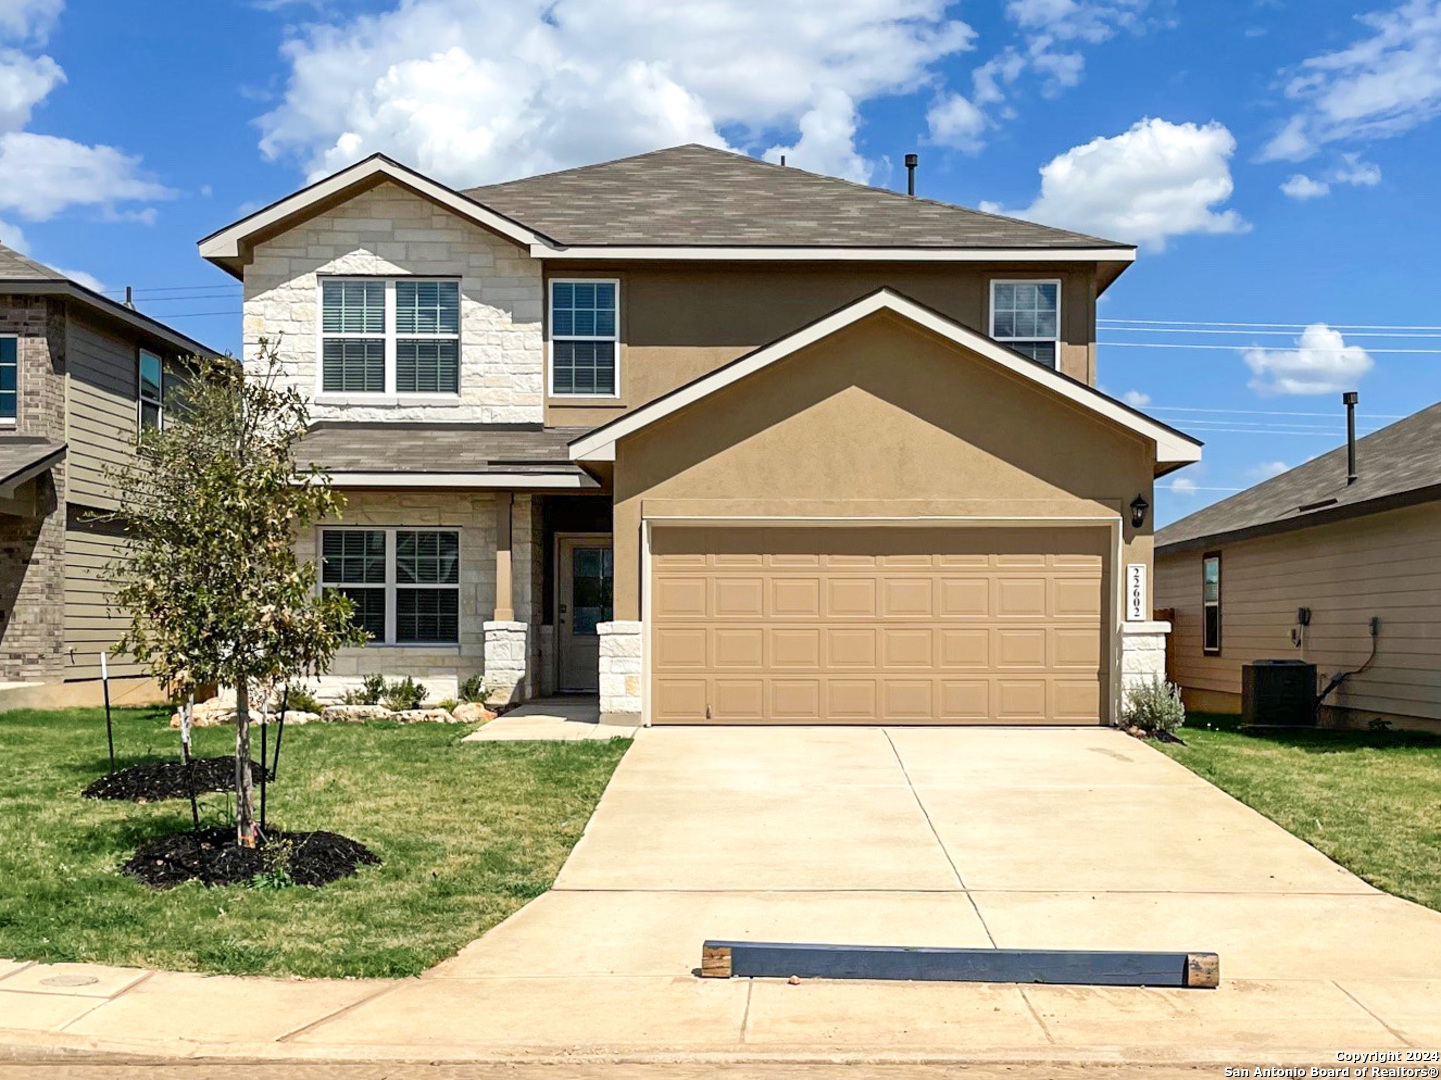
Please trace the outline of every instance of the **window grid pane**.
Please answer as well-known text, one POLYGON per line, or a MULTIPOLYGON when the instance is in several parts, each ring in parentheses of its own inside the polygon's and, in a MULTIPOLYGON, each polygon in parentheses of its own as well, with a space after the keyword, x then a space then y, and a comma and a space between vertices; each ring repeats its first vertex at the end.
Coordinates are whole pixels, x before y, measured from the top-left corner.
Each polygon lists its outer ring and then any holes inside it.
POLYGON ((452 281, 420 281, 398 280, 396 284, 396 329, 398 334, 459 334, 459 283, 452 281))
POLYGON ((992 336, 1032 359, 1051 367, 1056 367, 1059 322, 1058 307, 1058 286, 1053 282, 995 283, 992 290, 992 336))
POLYGON ((583 341, 571 340, 553 342, 553 380, 555 394, 601 394, 610 395, 615 393, 615 343, 608 341, 583 341))
POLYGON ((458 589, 435 589, 401 588, 396 591, 396 641, 402 643, 453 643, 459 640, 458 625, 458 589))
POLYGON ((0 338, 0 418, 13 419, 17 417, 18 363, 18 341, 13 338, 0 338))
POLYGON ((327 334, 385 334, 385 283, 381 280, 369 281, 325 281, 322 286, 322 333, 327 334))
POLYGON ((451 531, 396 531, 396 581, 400 584, 458 584, 458 564, 459 552, 458 533, 451 531))
POLYGON ((385 584, 386 535, 382 530, 327 530, 322 533, 322 582, 329 584, 385 584))
POLYGON ((354 605, 351 623, 365 630, 373 641, 385 642, 385 591, 383 587, 342 587, 337 589, 327 589, 326 592, 337 591, 350 599, 354 605))
POLYGON ((142 352, 139 356, 139 391, 142 400, 158 403, 162 402, 163 365, 159 357, 153 354, 142 352))
POLYGON ((458 393, 459 345, 458 340, 427 340, 399 340, 396 349, 396 372, 397 392, 442 393, 458 393))
POLYGON ((349 393, 384 393, 384 341, 372 339, 325 339, 323 349, 323 388, 324 392, 349 393))

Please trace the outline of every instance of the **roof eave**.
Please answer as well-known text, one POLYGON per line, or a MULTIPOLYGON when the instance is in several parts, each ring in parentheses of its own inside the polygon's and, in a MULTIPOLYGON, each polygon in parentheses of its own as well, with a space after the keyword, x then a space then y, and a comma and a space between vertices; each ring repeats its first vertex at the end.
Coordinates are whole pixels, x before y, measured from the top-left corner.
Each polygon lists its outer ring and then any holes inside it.
POLYGON ((1094 262, 1112 269, 1101 287, 1108 285, 1136 258, 1136 248, 1125 246, 1099 247, 995 247, 852 246, 840 247, 759 245, 616 245, 531 246, 532 257, 561 261, 712 261, 745 262, 769 261, 808 262, 1094 262))
POLYGON ((69 279, 41 280, 16 279, 10 280, 0 279, 0 291, 16 295, 60 296, 79 302, 92 310, 141 332, 147 333, 186 354, 213 357, 219 357, 220 353, 159 321, 119 302, 112 300, 69 279))
POLYGON ((976 353, 1002 367, 1038 383, 1087 410, 1154 442, 1156 465, 1173 468, 1200 461, 1202 443, 1081 382, 1044 367, 929 308, 888 288, 882 288, 621 416, 570 442, 570 458, 578 463, 614 462, 618 441, 746 377, 877 312, 888 311, 976 353))

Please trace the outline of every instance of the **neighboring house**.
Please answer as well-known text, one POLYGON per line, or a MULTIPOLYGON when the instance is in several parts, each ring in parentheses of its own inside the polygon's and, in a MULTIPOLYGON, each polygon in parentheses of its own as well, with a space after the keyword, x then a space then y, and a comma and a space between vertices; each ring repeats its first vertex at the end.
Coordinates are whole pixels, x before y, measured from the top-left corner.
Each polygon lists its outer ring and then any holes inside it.
POLYGON ((1345 445, 1165 527, 1156 536, 1156 607, 1175 612, 1169 671, 1192 709, 1239 713, 1242 665, 1253 660, 1303 658, 1318 664, 1318 692, 1340 673, 1359 670, 1372 656, 1371 619, 1378 619, 1374 659, 1366 670, 1345 680, 1326 701, 1332 722, 1362 726, 1377 718, 1441 731, 1441 405, 1432 406, 1356 442, 1356 476, 1349 484, 1345 445))
MULTIPOLYGON (((181 357, 209 352, 203 346, 158 321, 91 291, 53 270, 0 245, 0 705, 80 703, 99 700, 100 653, 111 648, 126 626, 120 612, 111 609, 105 565, 120 552, 121 527, 104 516, 123 508, 124 496, 106 477, 105 469, 130 456, 142 425, 162 423, 167 385, 181 357)), ((121 682, 112 688, 114 699, 130 702, 154 698, 155 685, 138 666, 121 656, 110 667, 121 682)))
POLYGON ((349 499, 344 516, 299 538, 301 551, 320 562, 322 583, 354 598, 373 643, 340 654, 323 692, 370 672, 418 676, 438 698, 477 672, 502 699, 569 691, 599 692, 603 713, 663 722, 1106 723, 1115 717, 1121 680, 1160 671, 1165 629, 1125 604, 1124 578, 1148 586, 1153 478, 1199 458, 1199 443, 1095 389, 1095 301, 1135 257, 1127 245, 879 190, 694 145, 467 191, 457 191, 377 155, 268 206, 200 242, 201 254, 244 282, 246 350, 278 338, 296 383, 311 398, 315 429, 302 445, 304 460, 326 467, 349 499))

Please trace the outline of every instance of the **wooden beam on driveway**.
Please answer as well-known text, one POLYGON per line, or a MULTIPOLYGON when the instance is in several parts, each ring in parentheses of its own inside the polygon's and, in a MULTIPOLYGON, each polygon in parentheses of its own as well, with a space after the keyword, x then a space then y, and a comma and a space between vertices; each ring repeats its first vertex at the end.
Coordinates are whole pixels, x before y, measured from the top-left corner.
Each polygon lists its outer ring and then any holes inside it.
POLYGON ((1219 956, 1214 953, 949 948, 752 942, 709 940, 703 943, 701 973, 703 977, 787 977, 851 979, 1213 988, 1219 985, 1219 956))

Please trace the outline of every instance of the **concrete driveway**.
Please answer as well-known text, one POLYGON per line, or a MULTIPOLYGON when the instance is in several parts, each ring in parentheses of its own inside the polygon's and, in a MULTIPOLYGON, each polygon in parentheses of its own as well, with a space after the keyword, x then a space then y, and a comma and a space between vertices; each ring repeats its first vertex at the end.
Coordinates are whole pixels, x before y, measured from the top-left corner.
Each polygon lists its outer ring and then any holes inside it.
POLYGON ((1336 1053, 1441 1048, 1441 915, 1381 893, 1146 745, 1113 730, 677 728, 641 730, 552 890, 418 981, 312 983, 120 972, 128 981, 82 989, 94 1002, 24 993, 45 969, 0 966, 0 1005, 71 1010, 0 1027, 35 1027, 43 1044, 123 1046, 160 1024, 174 1052, 304 1057, 470 1059, 537 1055, 733 1059, 1279 1063, 1336 1067, 1336 1053), (1215 951, 1221 955, 1222 988, 1207 990, 696 978, 701 943, 706 937, 839 943, 1215 951), (233 1017, 245 1028, 218 1045, 233 1017))
POLYGON ((521 1039, 522 1017, 552 1000, 548 1026, 560 1040, 767 1050, 799 1047, 907 1051, 1161 1054, 1209 1057, 1263 1049, 1441 1044, 1441 915, 1378 892, 1296 838, 1142 743, 1108 729, 668 728, 641 731, 552 890, 438 969, 401 1014, 395 994, 362 1006, 304 1037, 384 1040, 393 1026, 456 1004, 461 986, 507 990, 470 1014, 480 1031, 521 1039), (758 980, 702 981, 691 976, 705 937, 879 944, 1217 951, 1222 955, 1222 990, 1195 991, 758 980), (564 984, 578 997, 567 1006, 552 997, 564 984))

